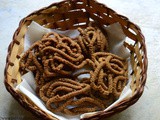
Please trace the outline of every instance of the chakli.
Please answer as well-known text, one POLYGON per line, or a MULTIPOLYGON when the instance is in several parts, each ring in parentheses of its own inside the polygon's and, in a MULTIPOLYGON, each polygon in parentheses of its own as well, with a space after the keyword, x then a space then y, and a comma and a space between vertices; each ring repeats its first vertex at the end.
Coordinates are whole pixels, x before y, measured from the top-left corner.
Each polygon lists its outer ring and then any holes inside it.
POLYGON ((82 114, 82 113, 98 111, 103 110, 111 103, 120 96, 120 95, 128 80, 127 75, 127 64, 125 60, 118 56, 108 52, 108 43, 107 38, 99 28, 90 26, 85 29, 78 28, 80 35, 76 38, 72 39, 66 36, 53 32, 47 34, 42 37, 42 39, 34 43, 22 56, 20 60, 20 72, 22 75, 29 71, 32 71, 35 77, 35 81, 37 86, 37 94, 45 103, 47 108, 53 112, 58 113, 62 113, 72 115, 82 114), (80 80, 78 76, 89 74, 89 77, 84 77, 80 80), (73 74, 77 71, 82 70, 80 69, 85 69, 80 72, 73 74))
POLYGON ((92 26, 85 28, 87 29, 78 28, 78 30, 80 33, 80 35, 78 37, 78 42, 81 47, 82 50, 84 55, 89 56, 90 56, 94 53, 96 52, 100 52, 107 51, 108 49, 108 42, 106 38, 102 32, 101 30, 96 27, 90 27, 92 26))

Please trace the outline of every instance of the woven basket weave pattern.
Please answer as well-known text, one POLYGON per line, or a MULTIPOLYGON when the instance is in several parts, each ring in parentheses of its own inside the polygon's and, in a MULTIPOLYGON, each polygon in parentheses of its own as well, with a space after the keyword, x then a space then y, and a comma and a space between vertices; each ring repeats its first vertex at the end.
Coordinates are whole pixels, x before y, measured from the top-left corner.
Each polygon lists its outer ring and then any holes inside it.
POLYGON ((90 21, 94 21, 98 23, 101 27, 109 25, 118 22, 121 24, 124 33, 127 37, 131 39, 132 43, 124 42, 124 45, 130 50, 131 56, 131 60, 132 72, 130 73, 132 77, 131 87, 133 95, 132 97, 124 100, 118 104, 113 107, 113 108, 106 112, 99 112, 95 115, 84 119, 98 119, 110 116, 123 110, 127 108, 138 100, 143 93, 144 87, 146 81, 147 73, 147 57, 145 41, 140 29, 138 26, 131 22, 124 16, 117 14, 116 12, 102 4, 99 3, 94 0, 69 0, 55 3, 47 7, 40 10, 34 12, 23 19, 21 21, 18 28, 15 32, 13 37, 13 41, 11 43, 8 48, 8 55, 6 60, 5 75, 5 84, 7 89, 18 102, 27 109, 34 113, 38 116, 44 119, 49 119, 58 120, 43 111, 24 95, 15 90, 15 86, 21 83, 21 76, 19 72, 19 61, 24 48, 24 37, 28 27, 32 21, 34 21, 47 28, 58 29, 62 30, 73 29, 80 27, 84 28, 88 25, 90 21))

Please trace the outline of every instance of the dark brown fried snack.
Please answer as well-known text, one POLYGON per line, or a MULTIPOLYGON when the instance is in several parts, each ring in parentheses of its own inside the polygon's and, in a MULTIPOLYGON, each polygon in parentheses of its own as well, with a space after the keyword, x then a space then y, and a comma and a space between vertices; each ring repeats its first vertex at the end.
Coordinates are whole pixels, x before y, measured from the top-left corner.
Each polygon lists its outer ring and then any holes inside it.
POLYGON ((123 89, 126 84, 127 78, 125 72, 126 71, 125 62, 120 57, 113 55, 115 54, 107 53, 100 52, 98 53, 93 54, 92 58, 95 63, 97 67, 95 69, 91 74, 91 78, 90 80, 91 84, 90 84, 92 88, 93 89, 100 92, 103 97, 105 97, 109 95, 115 93, 113 94, 117 97, 115 98, 119 97, 119 96, 123 89), (117 78, 121 78, 121 82, 118 82, 119 79, 117 78), (119 85, 120 84, 122 85, 119 85))
POLYGON ((108 51, 108 41, 104 34, 102 33, 100 29, 96 27, 90 27, 92 26, 85 28, 87 29, 78 28, 79 33, 80 31, 80 36, 78 36, 78 42, 81 47, 84 54, 86 55, 90 55, 90 57, 93 53, 97 52, 101 52, 108 51))
POLYGON ((121 75, 125 73, 126 67, 125 69, 125 64, 126 64, 124 59, 118 56, 111 53, 103 52, 97 52, 92 55, 92 59, 98 67, 100 64, 101 63, 104 61, 106 62, 106 66, 109 70, 115 74, 121 75))
POLYGON ((97 27, 93 27, 93 24, 85 29, 78 28, 80 35, 76 38, 72 39, 63 35, 53 32, 44 35, 41 40, 34 43, 23 55, 20 60, 20 72, 23 76, 27 71, 32 71, 35 76, 35 81, 37 88, 37 95, 45 102, 46 106, 50 111, 58 113, 60 112, 65 114, 72 115, 82 114, 82 113, 98 111, 103 110, 115 100, 113 99, 117 99, 120 95, 127 82, 127 66, 126 61, 122 58, 118 56, 108 52, 108 43, 106 35, 97 27), (79 75, 89 74, 89 77, 79 79, 79 75), (75 73, 79 70, 83 70, 82 71, 75 73))
POLYGON ((65 114, 74 115, 80 114, 84 113, 97 111, 99 110, 103 110, 105 107, 103 103, 99 101, 96 100, 98 99, 94 99, 90 97, 84 97, 76 100, 72 100, 72 103, 71 101, 70 106, 75 106, 71 108, 67 108, 67 107, 63 109, 65 114))
POLYGON ((40 97, 46 104, 47 108, 53 112, 60 112, 71 115, 74 115, 82 113, 95 111, 104 109, 105 107, 103 103, 103 102, 96 98, 92 99, 94 98, 89 97, 90 87, 90 85, 84 83, 80 83, 76 81, 70 79, 64 78, 60 78, 62 79, 57 79, 50 82, 44 85, 40 90, 40 97), (82 97, 83 95, 87 95, 88 93, 88 96, 82 97), (81 95, 80 99, 78 96, 80 96, 81 95))

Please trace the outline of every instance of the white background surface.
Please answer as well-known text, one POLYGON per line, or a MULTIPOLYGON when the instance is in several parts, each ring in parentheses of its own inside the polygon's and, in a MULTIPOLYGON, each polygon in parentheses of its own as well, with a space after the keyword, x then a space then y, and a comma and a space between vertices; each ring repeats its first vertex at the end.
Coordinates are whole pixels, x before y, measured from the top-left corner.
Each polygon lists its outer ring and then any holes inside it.
MULTIPOLYGON (((126 16, 133 22, 140 26, 146 39, 147 48, 149 65, 148 68, 148 76, 146 85, 144 93, 137 103, 121 113, 105 120, 160 120, 160 80, 160 57, 158 53, 160 53, 160 12, 160 0, 97 0, 102 2, 119 13, 126 16)), ((39 9, 52 3, 59 0, 4 0, 0 0, 0 79, 0 120, 37 120, 33 115, 22 108, 12 97, 6 90, 3 83, 4 79, 4 74, 5 61, 7 53, 7 49, 10 42, 11 42, 12 38, 14 32, 18 26, 19 21, 24 17, 35 10, 39 9)))

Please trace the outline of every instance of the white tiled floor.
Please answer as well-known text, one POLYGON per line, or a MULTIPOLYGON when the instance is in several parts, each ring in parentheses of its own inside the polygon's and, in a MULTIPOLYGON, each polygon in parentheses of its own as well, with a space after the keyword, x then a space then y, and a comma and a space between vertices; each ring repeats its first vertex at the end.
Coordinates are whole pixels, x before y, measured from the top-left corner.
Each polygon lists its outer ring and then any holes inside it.
MULTIPOLYGON (((147 46, 149 63, 148 70, 148 76, 146 86, 144 93, 138 102, 123 112, 112 117, 106 120, 138 120, 136 119, 143 120, 160 120, 160 92, 159 94, 160 88, 160 72, 159 74, 160 68, 160 58, 158 54, 160 50, 160 41, 159 43, 160 37, 160 15, 159 11, 160 1, 158 0, 97 0, 104 3, 119 13, 124 15, 128 17, 132 21, 140 26, 145 36, 147 46)), ((24 1, 16 0, 1 0, 0 3, 0 78, 1 76, 0 86, 1 90, 0 91, 0 119, 7 120, 9 118, 13 120, 21 120, 36 119, 34 116, 22 108, 11 96, 6 90, 3 83, 3 79, 4 79, 3 75, 5 63, 5 60, 7 52, 7 48, 12 39, 12 36, 15 30, 18 26, 19 21, 24 17, 33 11, 59 0, 22 0, 24 1)))

